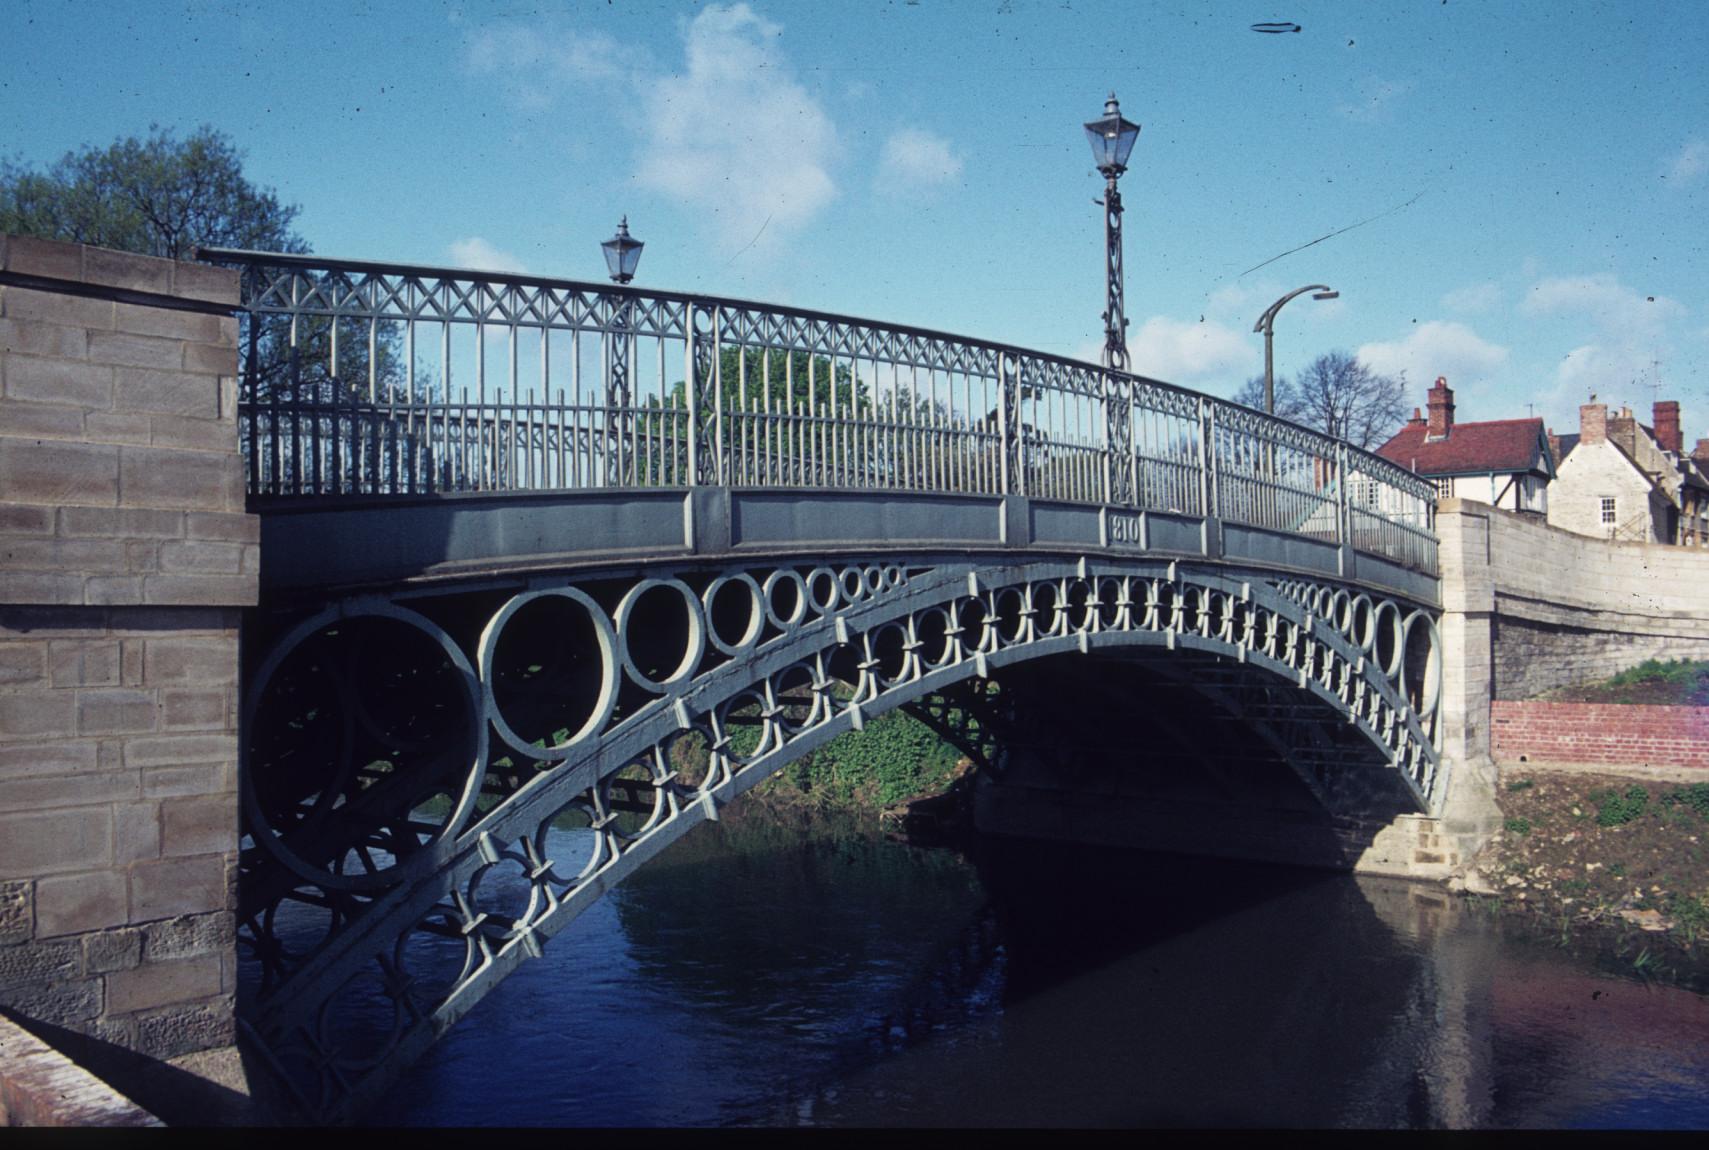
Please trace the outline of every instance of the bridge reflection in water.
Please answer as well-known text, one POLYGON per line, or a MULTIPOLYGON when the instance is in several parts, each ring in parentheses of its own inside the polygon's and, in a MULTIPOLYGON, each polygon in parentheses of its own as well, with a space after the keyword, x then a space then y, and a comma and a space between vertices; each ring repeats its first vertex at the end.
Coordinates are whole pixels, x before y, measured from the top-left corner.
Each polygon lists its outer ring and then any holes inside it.
POLYGON ((1103 661, 1131 663, 1153 697, 1165 681, 1187 690, 1197 710, 1153 714, 1149 727, 1170 764, 1226 760, 1219 724, 1233 724, 1334 826, 1354 834, 1402 809, 1439 810, 1441 661, 1431 493, 1414 475, 1306 429, 1156 381, 995 344, 757 304, 542 280, 216 251, 244 267, 244 371, 239 406, 252 505, 263 517, 263 604, 245 634, 242 1022, 319 1115, 354 1114, 499 981, 613 885, 767 775, 870 717, 907 705, 962 743, 989 776, 1032 785, 1071 731, 1050 733, 1051 690, 1103 661), (384 1000, 386 1019, 354 1006, 384 1000))

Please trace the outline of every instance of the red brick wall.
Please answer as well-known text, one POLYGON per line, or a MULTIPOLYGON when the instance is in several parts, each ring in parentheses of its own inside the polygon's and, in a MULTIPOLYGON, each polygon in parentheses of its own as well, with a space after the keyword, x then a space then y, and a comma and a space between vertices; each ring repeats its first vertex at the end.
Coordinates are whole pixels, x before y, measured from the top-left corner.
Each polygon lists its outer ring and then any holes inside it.
POLYGON ((1709 768, 1709 708, 1686 706, 1658 706, 1493 700, 1492 705, 1492 755, 1499 763, 1552 762, 1709 768))

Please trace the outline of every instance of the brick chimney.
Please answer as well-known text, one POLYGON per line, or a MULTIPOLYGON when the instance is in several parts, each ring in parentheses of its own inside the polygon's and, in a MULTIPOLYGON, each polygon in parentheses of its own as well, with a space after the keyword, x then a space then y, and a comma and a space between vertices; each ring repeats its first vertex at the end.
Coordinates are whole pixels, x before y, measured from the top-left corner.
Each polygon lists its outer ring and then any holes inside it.
POLYGON ((1434 385, 1427 394, 1428 414, 1426 437, 1427 441, 1447 438, 1454 422, 1454 407, 1453 392, 1447 385, 1445 377, 1438 377, 1434 385))
POLYGON ((1679 403, 1675 401, 1656 401, 1653 405, 1653 426, 1656 442, 1663 450, 1678 454, 1682 453, 1683 445, 1679 403))
POLYGON ((1557 466, 1561 460, 1561 444, 1560 437, 1549 427, 1546 433, 1546 439, 1552 460, 1557 466))
POLYGON ((1581 433, 1581 443, 1586 445, 1607 442, 1607 408, 1605 404, 1592 403, 1580 406, 1581 433))
POLYGON ((1703 465, 1709 465, 1709 438, 1700 438, 1696 442, 1691 454, 1692 458, 1703 465))
POLYGON ((1605 431, 1607 439, 1620 447, 1630 456, 1637 457, 1636 419, 1629 406, 1622 405, 1618 413, 1612 413, 1606 418, 1605 431))
POLYGON ((1424 425, 1426 421, 1420 409, 1415 407, 1410 420, 1408 426, 1417 426, 1424 425))

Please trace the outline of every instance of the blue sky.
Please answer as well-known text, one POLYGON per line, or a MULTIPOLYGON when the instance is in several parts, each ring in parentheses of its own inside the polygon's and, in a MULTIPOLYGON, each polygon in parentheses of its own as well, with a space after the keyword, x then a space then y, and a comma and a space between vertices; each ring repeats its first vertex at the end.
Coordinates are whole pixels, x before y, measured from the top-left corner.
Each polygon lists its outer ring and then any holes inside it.
POLYGON ((1440 373, 1456 388, 1461 420, 1541 414, 1566 431, 1588 394, 1647 413, 1654 398, 1682 400, 1687 442, 1709 431, 1709 3, 1472 3, 1462 0, 1146 4, 1084 0, 759 0, 730 4, 624 0, 368 3, 79 3, 9 0, 0 19, 0 153, 34 164, 158 124, 222 129, 246 152, 248 175, 302 207, 298 230, 324 255, 508 269, 590 280, 604 275, 598 247, 623 213, 646 245, 638 284, 766 300, 924 326, 1095 359, 1102 340, 1101 188, 1080 128, 1113 87, 1142 133, 1123 182, 1130 345, 1135 370, 1223 395, 1263 367, 1255 317, 1282 292, 1317 281, 1340 289, 1340 301, 1290 303, 1277 324, 1277 371, 1288 374, 1320 352, 1341 347, 1408 377, 1413 404, 1440 373), (1251 23, 1295 21, 1299 33, 1259 35, 1251 23), (1359 226, 1251 271, 1274 256, 1351 225, 1359 226))

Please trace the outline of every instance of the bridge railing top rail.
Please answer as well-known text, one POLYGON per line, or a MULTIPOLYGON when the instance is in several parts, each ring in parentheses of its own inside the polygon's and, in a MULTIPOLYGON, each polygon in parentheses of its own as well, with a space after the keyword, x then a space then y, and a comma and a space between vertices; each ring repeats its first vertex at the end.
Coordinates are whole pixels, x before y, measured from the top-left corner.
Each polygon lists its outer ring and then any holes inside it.
POLYGON ((1356 546, 1420 570, 1435 572, 1434 493, 1426 481, 1395 464, 1304 426, 1165 382, 1018 346, 916 327, 725 297, 504 273, 204 247, 201 257, 243 269, 240 418, 253 495, 279 495, 722 484, 946 490, 1041 497, 1214 517, 1356 546))

